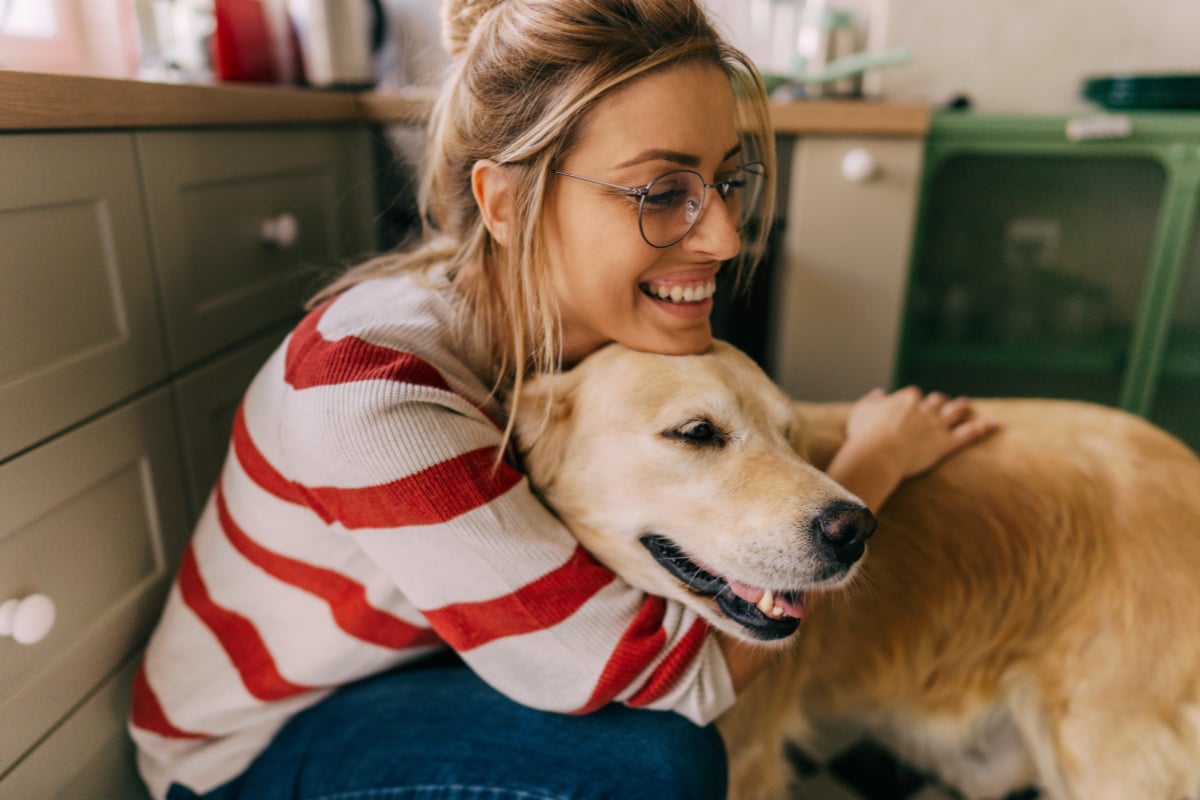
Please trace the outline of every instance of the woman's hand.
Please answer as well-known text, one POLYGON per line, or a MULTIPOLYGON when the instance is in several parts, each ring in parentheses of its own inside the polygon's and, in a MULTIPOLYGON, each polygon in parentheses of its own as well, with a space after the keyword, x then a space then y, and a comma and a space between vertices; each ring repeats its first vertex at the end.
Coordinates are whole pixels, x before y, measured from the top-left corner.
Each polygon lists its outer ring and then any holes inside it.
POLYGON ((878 509, 901 481, 926 471, 957 450, 990 434, 997 427, 993 420, 973 417, 970 400, 962 397, 951 399, 939 392, 924 393, 912 386, 889 393, 876 389, 858 400, 851 409, 846 430, 846 441, 829 466, 829 474, 861 498, 871 509, 878 509))
POLYGON ((918 388, 911 386, 888 394, 878 388, 858 400, 852 408, 847 424, 847 444, 856 441, 859 445, 873 447, 879 457, 890 459, 903 478, 913 477, 926 471, 956 450, 983 437, 995 429, 995 423, 987 419, 973 418, 970 400, 964 396, 952 399, 937 391, 924 395, 918 388))

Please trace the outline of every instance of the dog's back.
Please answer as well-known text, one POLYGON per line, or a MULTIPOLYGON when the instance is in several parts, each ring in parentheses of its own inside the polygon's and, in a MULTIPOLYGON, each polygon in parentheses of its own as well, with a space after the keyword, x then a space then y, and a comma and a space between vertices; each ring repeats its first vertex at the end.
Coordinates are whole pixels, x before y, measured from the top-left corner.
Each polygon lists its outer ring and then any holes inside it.
MULTIPOLYGON (((858 579, 843 591, 815 597, 788 662, 762 677, 725 725, 728 731, 762 729, 750 713, 775 705, 822 715, 856 717, 889 739, 908 759, 936 770, 973 797, 1001 796, 1013 788, 1038 781, 1050 798, 1169 800, 1198 796, 1200 776, 1200 461, 1181 443, 1135 416, 1071 401, 976 401, 979 413, 999 419, 1003 428, 988 442, 968 449, 926 475, 905 484, 878 514, 879 526, 858 579)), ((801 406, 816 464, 829 457, 839 438, 845 409, 801 406)))

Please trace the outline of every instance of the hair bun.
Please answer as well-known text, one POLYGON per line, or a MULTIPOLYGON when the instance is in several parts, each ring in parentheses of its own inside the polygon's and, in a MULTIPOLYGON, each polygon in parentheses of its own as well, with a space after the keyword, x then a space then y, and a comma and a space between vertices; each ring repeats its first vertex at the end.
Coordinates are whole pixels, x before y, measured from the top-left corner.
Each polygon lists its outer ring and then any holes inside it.
POLYGON ((458 58, 465 49, 471 35, 482 17, 505 0, 443 0, 442 9, 442 43, 447 52, 454 58, 458 58))

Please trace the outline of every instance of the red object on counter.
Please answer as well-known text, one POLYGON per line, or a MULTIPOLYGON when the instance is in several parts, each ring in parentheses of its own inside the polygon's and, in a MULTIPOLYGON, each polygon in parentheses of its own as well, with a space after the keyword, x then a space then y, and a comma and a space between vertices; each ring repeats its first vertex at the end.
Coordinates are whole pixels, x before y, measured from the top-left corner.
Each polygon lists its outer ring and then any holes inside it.
POLYGON ((261 0, 214 0, 215 28, 211 48, 212 61, 215 75, 219 80, 257 82, 276 82, 280 80, 271 29, 261 0))

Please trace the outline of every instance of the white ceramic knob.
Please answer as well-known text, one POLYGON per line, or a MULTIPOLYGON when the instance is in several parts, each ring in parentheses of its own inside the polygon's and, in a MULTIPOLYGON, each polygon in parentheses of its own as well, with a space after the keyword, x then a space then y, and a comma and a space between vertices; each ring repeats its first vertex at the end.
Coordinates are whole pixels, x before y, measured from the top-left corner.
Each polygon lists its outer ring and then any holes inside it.
POLYGON ((263 220, 260 226, 260 240, 263 244, 280 249, 289 249, 296 244, 300 236, 300 224, 293 214, 285 212, 263 220))
POLYGON ((846 153, 842 160, 841 167, 843 175, 847 180, 857 183, 864 183, 876 179, 880 173, 880 168, 876 158, 870 151, 864 148, 854 148, 846 153))
POLYGON ((31 645, 43 640, 49 633, 53 626, 56 618, 56 610, 53 601, 44 594, 34 594, 21 599, 9 599, 0 604, 0 636, 10 636, 20 644, 31 645))

